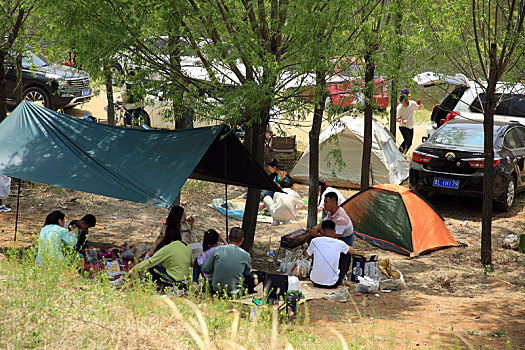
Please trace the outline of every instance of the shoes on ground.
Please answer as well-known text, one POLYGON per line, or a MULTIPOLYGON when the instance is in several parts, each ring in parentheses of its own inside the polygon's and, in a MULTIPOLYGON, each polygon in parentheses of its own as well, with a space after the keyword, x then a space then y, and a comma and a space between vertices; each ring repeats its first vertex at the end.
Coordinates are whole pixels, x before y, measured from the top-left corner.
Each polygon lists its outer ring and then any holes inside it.
POLYGON ((332 294, 325 294, 324 297, 325 299, 343 303, 347 301, 348 293, 347 289, 345 288, 341 288, 332 294))
POLYGON ((0 212, 9 212, 13 209, 7 207, 4 205, 0 205, 0 212))

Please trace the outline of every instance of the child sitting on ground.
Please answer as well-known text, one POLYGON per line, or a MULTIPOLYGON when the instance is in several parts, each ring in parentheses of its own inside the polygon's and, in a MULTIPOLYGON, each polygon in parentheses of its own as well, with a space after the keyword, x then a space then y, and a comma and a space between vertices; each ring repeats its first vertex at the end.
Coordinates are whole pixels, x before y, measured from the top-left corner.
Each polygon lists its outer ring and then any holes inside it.
POLYGON ((287 168, 284 166, 279 166, 277 170, 277 177, 276 175, 275 180, 279 185, 285 178, 291 180, 293 180, 292 179, 289 174, 288 175, 287 168))
POLYGON ((198 283, 199 277, 201 275, 209 281, 211 281, 213 277, 213 273, 209 274, 201 272, 201 267, 206 261, 214 250, 222 245, 227 244, 217 231, 213 229, 208 229, 210 230, 205 231, 203 241, 203 251, 198 258, 196 258, 193 265, 193 269, 192 273, 193 277, 193 282, 198 283))

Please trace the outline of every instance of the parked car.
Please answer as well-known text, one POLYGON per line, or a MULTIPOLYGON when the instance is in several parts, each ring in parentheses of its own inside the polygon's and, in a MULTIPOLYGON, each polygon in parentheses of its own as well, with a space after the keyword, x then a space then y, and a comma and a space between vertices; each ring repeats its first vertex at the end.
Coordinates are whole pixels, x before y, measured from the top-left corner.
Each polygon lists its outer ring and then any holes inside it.
MULTIPOLYGON (((127 75, 129 70, 138 70, 146 68, 152 69, 151 61, 156 61, 156 68, 170 64, 169 45, 168 43, 169 37, 165 35, 151 36, 144 40, 144 51, 148 53, 143 53, 139 55, 131 48, 116 55, 113 58, 115 62, 112 67, 118 74, 127 75), (139 63, 136 60, 141 57, 145 60, 139 63)), ((180 48, 180 63, 183 71, 200 66, 200 60, 196 52, 192 49, 191 45, 186 38, 181 38, 179 42, 180 48)), ((150 79, 160 80, 160 76, 155 78, 155 74, 150 79)), ((198 43, 202 45, 203 41, 198 43)))
MULTIPOLYGON (((483 195, 483 178, 484 160, 483 152, 484 136, 483 123, 479 121, 463 119, 455 119, 448 122, 441 127, 424 143, 417 147, 413 153, 410 164, 409 179, 410 187, 422 195, 426 196, 431 192, 453 195, 471 196, 478 197, 483 195)), ((493 195, 495 207, 503 211, 508 211, 513 205, 516 193, 525 189, 525 127, 517 122, 497 120, 494 124, 494 166, 493 195)))
MULTIPOLYGON (((352 107, 357 103, 362 103, 364 100, 363 88, 364 90, 364 62, 353 58, 333 58, 334 69, 333 75, 327 78, 326 91, 330 94, 325 102, 327 107, 352 107)), ((309 101, 314 101, 315 89, 315 78, 312 73, 292 79, 286 85, 287 88, 296 88, 300 85, 300 97, 309 101)), ((387 82, 383 77, 376 74, 374 78, 375 85, 374 96, 374 108, 382 110, 386 109, 389 105, 389 99, 387 82)))
MULTIPOLYGON (((427 124, 427 132, 428 136, 435 132, 441 125, 455 118, 464 118, 478 120, 484 120, 483 112, 485 104, 485 93, 483 87, 468 79, 463 74, 457 74, 453 76, 440 75, 432 72, 427 72, 417 75, 414 79, 415 82, 424 87, 446 84, 451 85, 452 89, 438 105, 434 106, 431 116, 431 120, 427 124)), ((521 84, 513 84, 501 82, 496 85, 496 94, 497 106, 495 112, 495 120, 515 120, 525 125, 525 86, 521 84)))
MULTIPOLYGON (((92 94, 89 75, 81 70, 59 64, 49 63, 45 57, 36 54, 29 49, 24 56, 22 62, 22 90, 23 98, 32 102, 40 104, 47 108, 54 109, 70 107, 86 102, 91 98, 92 94)), ((6 97, 8 103, 16 103, 15 88, 17 84, 17 77, 15 62, 13 57, 9 57, 6 68, 6 97)))

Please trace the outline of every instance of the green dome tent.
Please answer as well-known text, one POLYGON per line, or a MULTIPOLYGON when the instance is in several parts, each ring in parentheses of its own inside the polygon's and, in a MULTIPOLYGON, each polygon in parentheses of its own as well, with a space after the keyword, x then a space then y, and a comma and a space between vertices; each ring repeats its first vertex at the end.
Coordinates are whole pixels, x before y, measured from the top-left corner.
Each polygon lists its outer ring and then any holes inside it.
POLYGON ((444 223, 443 219, 427 201, 408 188, 398 185, 386 184, 372 187, 358 193, 341 205, 352 221, 356 235, 368 242, 382 248, 406 255, 415 256, 447 247, 462 246, 454 238, 444 223))

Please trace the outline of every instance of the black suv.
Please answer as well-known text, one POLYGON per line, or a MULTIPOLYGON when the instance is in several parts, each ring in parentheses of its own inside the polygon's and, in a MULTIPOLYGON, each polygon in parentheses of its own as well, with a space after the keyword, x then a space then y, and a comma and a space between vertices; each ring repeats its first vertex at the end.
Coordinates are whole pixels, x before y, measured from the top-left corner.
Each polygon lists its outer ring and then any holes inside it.
MULTIPOLYGON (((23 97, 27 100, 37 103, 47 108, 54 109, 71 107, 88 101, 92 95, 92 91, 90 87, 90 80, 88 74, 80 70, 62 65, 48 63, 44 57, 27 50, 22 61, 23 72, 22 81, 23 97)), ((6 95, 8 104, 16 101, 15 95, 16 79, 16 69, 14 64, 14 60, 11 56, 8 60, 6 74, 6 95)))

